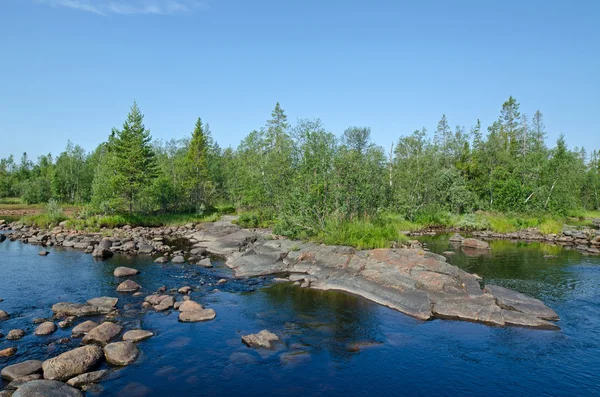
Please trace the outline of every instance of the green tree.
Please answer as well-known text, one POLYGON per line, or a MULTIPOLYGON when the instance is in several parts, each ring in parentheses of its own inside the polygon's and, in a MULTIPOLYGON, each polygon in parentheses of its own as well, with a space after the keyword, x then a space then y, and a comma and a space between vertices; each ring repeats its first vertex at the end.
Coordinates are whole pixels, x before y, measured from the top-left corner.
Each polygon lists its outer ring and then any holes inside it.
POLYGON ((113 129, 107 144, 108 155, 104 156, 103 175, 110 180, 103 181, 104 186, 96 186, 95 193, 100 194, 99 190, 104 190, 101 195, 112 200, 119 197, 130 214, 134 212, 139 199, 139 194, 142 190, 151 185, 156 177, 156 167, 153 149, 150 143, 151 139, 150 131, 146 129, 143 123, 143 115, 134 101, 126 120, 123 125, 122 129, 113 129))

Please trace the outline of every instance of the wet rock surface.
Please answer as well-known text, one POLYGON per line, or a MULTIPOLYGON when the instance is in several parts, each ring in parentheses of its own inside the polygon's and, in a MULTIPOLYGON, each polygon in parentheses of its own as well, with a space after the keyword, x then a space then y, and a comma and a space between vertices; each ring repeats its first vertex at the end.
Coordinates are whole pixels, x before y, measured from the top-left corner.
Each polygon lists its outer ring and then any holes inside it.
POLYGON ((37 373, 41 373, 42 369, 42 361, 38 360, 28 360, 20 363, 15 364, 4 367, 0 372, 0 376, 4 379, 11 381, 18 378, 37 373))

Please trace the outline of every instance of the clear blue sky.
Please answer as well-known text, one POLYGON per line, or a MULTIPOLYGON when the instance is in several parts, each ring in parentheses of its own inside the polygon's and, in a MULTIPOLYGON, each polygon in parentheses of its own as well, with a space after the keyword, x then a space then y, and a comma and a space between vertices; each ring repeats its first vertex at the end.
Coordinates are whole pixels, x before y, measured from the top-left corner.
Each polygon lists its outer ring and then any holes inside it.
POLYGON ((521 111, 531 115, 538 108, 544 113, 550 141, 564 132, 571 147, 584 145, 588 150, 600 148, 600 124, 597 120, 600 103, 600 1, 506 0, 502 1, 296 0, 0 0, 0 157, 27 151, 31 156, 62 151, 68 139, 90 150, 107 138, 112 127, 120 127, 133 100, 137 100, 155 139, 179 138, 190 134, 197 116, 210 123, 215 139, 223 146, 236 146, 247 133, 263 126, 276 102, 280 102, 290 118, 321 118, 328 129, 339 135, 350 125, 371 126, 374 140, 384 146, 424 125, 431 132, 444 112, 453 126, 459 124, 469 129, 479 117, 486 127, 497 118, 502 104, 511 94, 521 103, 521 111))

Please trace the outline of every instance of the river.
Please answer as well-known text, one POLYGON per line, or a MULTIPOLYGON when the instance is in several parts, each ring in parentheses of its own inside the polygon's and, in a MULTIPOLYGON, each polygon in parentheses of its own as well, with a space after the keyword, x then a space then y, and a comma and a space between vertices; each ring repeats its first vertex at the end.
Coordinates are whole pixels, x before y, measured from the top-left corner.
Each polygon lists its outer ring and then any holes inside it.
MULTIPOLYGON (((521 395, 600 395, 600 258, 583 256, 576 252, 546 245, 493 241, 490 255, 470 257, 458 250, 447 261, 482 277, 484 282, 505 286, 541 299, 559 314, 561 331, 544 331, 519 328, 498 328, 465 322, 440 320, 422 322, 364 299, 337 292, 323 292, 276 283, 269 279, 236 280, 222 263, 215 261, 215 269, 206 269, 191 265, 155 264, 151 258, 116 256, 102 263, 79 251, 51 249, 48 257, 38 257, 39 247, 6 240, 0 247, 0 309, 10 312, 11 318, 0 323, 0 332, 6 334, 11 328, 24 328, 28 335, 16 342, 0 338, 0 350, 16 345, 18 354, 10 358, 0 358, 0 368, 29 359, 45 359, 80 345, 79 338, 62 345, 55 341, 70 336, 70 327, 43 338, 33 335, 33 318, 51 316, 51 305, 60 301, 84 302, 96 296, 117 296, 122 314, 118 321, 127 329, 142 328, 154 332, 156 336, 138 344, 142 354, 134 364, 117 370, 86 395, 94 396, 299 395, 481 395, 490 396, 521 395), (120 281, 111 274, 116 266, 132 266, 143 272, 134 278, 149 293, 164 285, 173 288, 189 285, 195 287, 193 299, 217 311, 216 320, 203 323, 178 323, 176 313, 139 313, 141 299, 114 292, 120 281), (240 336, 266 329, 278 334, 283 342, 273 351, 254 350, 242 344, 240 336), (228 283, 217 285, 219 278, 228 278, 228 283)), ((446 236, 422 239, 437 254, 451 249, 446 236)))

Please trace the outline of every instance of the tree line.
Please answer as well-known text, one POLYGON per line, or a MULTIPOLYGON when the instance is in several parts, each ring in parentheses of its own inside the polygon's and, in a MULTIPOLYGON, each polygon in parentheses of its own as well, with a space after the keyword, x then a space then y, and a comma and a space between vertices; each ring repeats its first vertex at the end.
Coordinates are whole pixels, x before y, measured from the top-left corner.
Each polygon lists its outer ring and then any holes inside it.
POLYGON ((420 216, 442 212, 465 213, 481 210, 501 212, 566 214, 577 209, 600 210, 600 151, 588 153, 582 148, 569 149, 562 135, 551 148, 546 144, 546 128, 540 110, 531 117, 519 111, 519 103, 511 96, 502 106, 498 119, 485 131, 479 121, 468 130, 461 126, 452 128, 446 116, 442 116, 431 136, 424 127, 401 137, 387 149, 377 145, 371 140, 371 130, 366 127, 349 127, 338 137, 326 129, 320 120, 300 119, 295 125, 291 125, 278 102, 264 127, 250 132, 236 148, 221 148, 213 138, 208 124, 198 119, 189 137, 165 142, 153 141, 149 131, 144 125, 141 111, 135 102, 121 128, 114 128, 106 141, 91 152, 69 142, 65 150, 56 157, 50 155, 40 156, 34 164, 25 153, 17 163, 13 156, 0 160, 0 197, 21 197, 26 203, 41 203, 53 199, 66 203, 84 204, 94 213, 204 213, 219 203, 227 203, 277 219, 281 230, 292 234, 318 232, 332 219, 341 220, 375 219, 384 213, 399 214, 410 220, 420 216))

